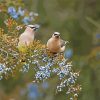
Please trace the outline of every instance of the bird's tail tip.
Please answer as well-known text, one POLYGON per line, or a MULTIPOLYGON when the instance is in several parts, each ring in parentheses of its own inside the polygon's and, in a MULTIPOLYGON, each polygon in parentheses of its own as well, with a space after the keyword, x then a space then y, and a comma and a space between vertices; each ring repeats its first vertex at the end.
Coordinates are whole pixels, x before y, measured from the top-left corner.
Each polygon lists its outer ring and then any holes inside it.
POLYGON ((69 41, 65 41, 65 44, 69 44, 69 41))

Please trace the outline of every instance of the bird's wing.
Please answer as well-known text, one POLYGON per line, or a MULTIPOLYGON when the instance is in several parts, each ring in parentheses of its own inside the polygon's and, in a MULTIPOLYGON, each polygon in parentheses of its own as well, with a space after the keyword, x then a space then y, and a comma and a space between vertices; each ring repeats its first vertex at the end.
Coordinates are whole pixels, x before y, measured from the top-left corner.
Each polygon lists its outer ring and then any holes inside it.
POLYGON ((30 41, 32 37, 27 36, 29 35, 21 34, 19 38, 19 41, 30 41))
POLYGON ((65 46, 67 42, 61 39, 60 41, 61 47, 65 46))

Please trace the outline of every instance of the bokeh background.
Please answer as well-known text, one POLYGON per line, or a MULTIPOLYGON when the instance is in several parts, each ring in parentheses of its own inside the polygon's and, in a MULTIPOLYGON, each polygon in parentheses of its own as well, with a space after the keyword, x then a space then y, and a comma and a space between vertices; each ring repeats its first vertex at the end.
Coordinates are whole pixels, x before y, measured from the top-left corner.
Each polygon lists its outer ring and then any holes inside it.
MULTIPOLYGON (((82 91, 80 92, 78 100, 99 100, 100 98, 100 0, 24 0, 20 3, 24 4, 24 8, 25 8, 33 12, 35 12, 39 14, 38 20, 35 22, 41 25, 41 26, 38 32, 37 31, 36 39, 42 40, 41 41, 46 44, 46 41, 50 38, 54 31, 57 31, 61 33, 61 37, 65 40, 66 40, 70 41, 66 48, 65 55, 67 57, 71 60, 73 61, 73 68, 76 70, 80 70, 80 76, 78 80, 78 81, 82 86, 82 91)), ((63 92, 56 94, 55 92, 57 81, 56 77, 52 77, 52 78, 43 83, 35 84, 32 83, 32 82, 34 78, 31 69, 28 73, 17 75, 17 77, 8 79, 9 80, 4 80, 0 81, 0 100, 66 100, 66 95, 64 90, 63 92)), ((0 13, 0 27, 4 27, 2 23, 2 16, 0 13)), ((1 1, 12 1, 10 0, 0 0, 1 1)), ((16 0, 15 1, 19 2, 22 0, 16 0)), ((12 5, 7 5, 10 6, 12 5)))

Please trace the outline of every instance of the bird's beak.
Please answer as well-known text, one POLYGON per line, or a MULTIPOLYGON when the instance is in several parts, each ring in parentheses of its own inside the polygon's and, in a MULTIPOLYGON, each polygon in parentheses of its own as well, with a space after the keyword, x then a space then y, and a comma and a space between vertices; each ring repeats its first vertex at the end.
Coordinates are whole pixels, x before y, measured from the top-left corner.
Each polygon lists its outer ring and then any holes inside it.
POLYGON ((35 32, 36 31, 40 28, 40 25, 36 24, 35 24, 33 28, 35 32))
POLYGON ((58 38, 61 36, 59 35, 55 36, 58 38))
POLYGON ((60 34, 54 34, 55 37, 58 38, 60 37, 60 34))
POLYGON ((53 36, 56 36, 54 37, 59 38, 60 37, 60 33, 58 32, 54 32, 53 36))

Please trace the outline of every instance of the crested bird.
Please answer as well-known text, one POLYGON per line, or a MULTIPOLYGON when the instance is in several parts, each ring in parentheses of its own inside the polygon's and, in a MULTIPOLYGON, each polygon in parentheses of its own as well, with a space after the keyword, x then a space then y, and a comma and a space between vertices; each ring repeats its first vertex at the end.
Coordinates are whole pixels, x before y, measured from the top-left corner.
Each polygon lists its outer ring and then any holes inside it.
POLYGON ((68 43, 68 41, 65 41, 60 38, 60 33, 58 32, 54 32, 52 36, 47 42, 47 46, 48 50, 52 53, 59 53, 64 52, 66 43, 68 43))
POLYGON ((19 51, 23 51, 21 52, 27 51, 25 50, 29 45, 30 47, 30 44, 34 41, 34 37, 36 32, 39 28, 40 26, 37 24, 33 25, 27 25, 25 30, 19 37, 18 47, 19 51))

